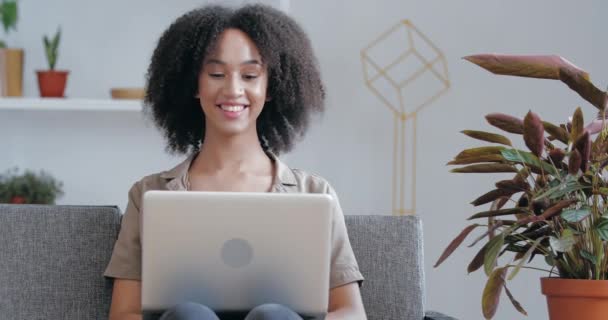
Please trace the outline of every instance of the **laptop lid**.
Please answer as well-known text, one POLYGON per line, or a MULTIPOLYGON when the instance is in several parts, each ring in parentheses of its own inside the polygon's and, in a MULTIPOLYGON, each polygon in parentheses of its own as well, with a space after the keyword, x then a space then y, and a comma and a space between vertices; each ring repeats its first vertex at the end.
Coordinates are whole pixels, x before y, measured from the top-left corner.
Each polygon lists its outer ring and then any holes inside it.
POLYGON ((144 194, 142 217, 142 307, 144 311, 162 311, 180 302, 191 301, 203 304, 218 312, 231 311, 246 311, 265 303, 278 303, 289 307, 301 315, 313 316, 324 315, 327 311, 329 290, 331 214, 333 198, 325 194, 254 193, 160 191, 149 191, 144 194))

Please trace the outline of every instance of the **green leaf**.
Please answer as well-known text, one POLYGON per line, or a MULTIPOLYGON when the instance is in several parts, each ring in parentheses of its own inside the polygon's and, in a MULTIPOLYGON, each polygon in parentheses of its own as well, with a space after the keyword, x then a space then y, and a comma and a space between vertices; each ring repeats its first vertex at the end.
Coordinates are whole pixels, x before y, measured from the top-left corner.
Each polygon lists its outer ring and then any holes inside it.
POLYGON ((590 208, 588 207, 583 207, 579 209, 571 209, 563 210, 561 214, 561 217, 565 220, 569 222, 580 222, 590 215, 591 213, 590 208))
POLYGON ((504 234, 500 234, 493 238, 488 242, 488 248, 484 260, 484 269, 485 273, 489 276, 492 272, 495 266, 498 255, 501 249, 504 244, 504 234))
POLYGON ((565 144, 568 144, 568 135, 566 131, 560 127, 548 122, 544 121, 543 120, 543 124, 545 131, 546 131, 552 136, 556 138, 558 140, 565 144))
POLYGON ((16 1, 4 1, 0 7, 0 13, 2 21, 3 26, 6 33, 7 33, 11 30, 16 30, 16 25, 18 17, 17 6, 16 1))
POLYGON ((593 263, 593 265, 596 265, 598 260, 597 257, 590 253, 584 250, 581 250, 580 253, 582 257, 593 263))
POLYGON ((565 229, 559 239, 552 236, 548 239, 550 240, 550 245, 555 251, 560 252, 567 252, 571 250, 576 242, 573 234, 571 230, 565 229))
POLYGON ((542 240, 543 240, 547 237, 539 237, 532 245, 528 250, 516 266, 511 273, 508 278, 508 280, 512 280, 517 274, 520 270, 524 263, 528 260, 531 255, 535 250, 542 240))
POLYGON ((569 193, 574 192, 579 190, 583 190, 589 187, 582 185, 578 182, 574 176, 568 176, 563 182, 556 186, 548 189, 534 198, 534 201, 543 199, 543 198, 547 197, 550 199, 556 199, 561 197, 569 193))
POLYGON ((608 220, 606 219, 602 219, 600 223, 597 225, 596 230, 600 236, 604 241, 608 241, 608 220))
POLYGON ((555 176, 557 173, 556 169, 550 164, 544 161, 542 161, 532 153, 520 150, 514 149, 506 149, 501 151, 501 153, 506 160, 512 162, 521 163, 539 168, 542 168, 546 172, 555 176))
POLYGON ((483 291, 482 300, 482 308, 483 314, 486 319, 491 319, 495 315, 500 299, 500 295, 504 286, 505 282, 504 278, 508 267, 503 267, 501 268, 497 268, 492 272, 487 281, 483 291))
POLYGON ((476 139, 493 143, 497 143, 505 145, 512 146, 512 144, 510 140, 504 136, 503 135, 491 133, 483 131, 467 130, 463 130, 465 131, 460 131, 464 134, 475 139, 476 139))
POLYGON ((449 165, 461 165, 478 163, 491 162, 501 162, 505 159, 500 154, 497 154, 493 155, 485 155, 466 157, 457 158, 447 163, 449 165))
POLYGON ((0 48, 6 48, 6 44, 5 41, 1 40, 0 41, 0 48))

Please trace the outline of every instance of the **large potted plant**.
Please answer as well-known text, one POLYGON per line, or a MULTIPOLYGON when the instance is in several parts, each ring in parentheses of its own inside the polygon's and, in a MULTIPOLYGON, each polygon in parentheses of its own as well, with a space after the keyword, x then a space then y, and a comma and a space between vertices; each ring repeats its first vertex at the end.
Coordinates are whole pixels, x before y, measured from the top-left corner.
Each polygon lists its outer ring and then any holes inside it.
POLYGON ((497 133, 469 130, 462 131, 465 135, 494 145, 465 149, 447 164, 462 166, 451 170, 458 173, 499 173, 511 178, 497 181, 491 190, 472 201, 473 206, 490 205, 489 209, 481 210, 467 219, 479 221, 466 227, 447 247, 434 266, 439 266, 474 230, 481 229, 481 235, 472 243, 484 243, 468 266, 469 273, 482 268, 488 277, 482 296, 482 311, 485 319, 491 319, 495 314, 503 289, 517 310, 526 315, 524 308, 507 288, 507 282, 513 279, 522 268, 545 270, 547 276, 541 279, 542 292, 547 296, 550 320, 576 319, 595 320, 608 319, 608 217, 608 177, 606 170, 608 163, 608 122, 606 118, 606 92, 597 88, 590 82, 588 74, 559 56, 523 56, 484 54, 464 58, 496 74, 561 80, 598 109, 598 117, 585 125, 582 110, 578 107, 569 120, 559 126, 542 120, 540 116, 530 111, 523 119, 500 113, 487 114, 486 119, 491 125, 509 133, 522 136, 527 150, 515 147, 509 138, 497 133), (527 265, 534 259, 544 258, 547 268, 527 265))
MULTIPOLYGON (((0 39, 0 77, 3 80, 0 89, 0 96, 22 96, 23 63, 24 55, 23 49, 17 48, 8 48, 6 41, 0 39)), ((3 0, 0 4, 0 19, 4 28, 5 34, 9 34, 11 30, 16 30, 18 18, 18 9, 16 0, 3 0)))
POLYGON ((16 168, 9 170, 0 176, 0 203, 23 204, 54 204, 56 199, 63 195, 62 187, 62 183, 44 171, 38 173, 28 170, 20 174, 16 168))
POLYGON ((49 68, 48 70, 38 70, 37 75, 40 93, 41 97, 64 97, 65 89, 69 72, 64 70, 55 70, 59 52, 58 51, 61 38, 61 31, 59 28, 54 37, 50 39, 45 35, 43 38, 43 42, 46 56, 49 68))

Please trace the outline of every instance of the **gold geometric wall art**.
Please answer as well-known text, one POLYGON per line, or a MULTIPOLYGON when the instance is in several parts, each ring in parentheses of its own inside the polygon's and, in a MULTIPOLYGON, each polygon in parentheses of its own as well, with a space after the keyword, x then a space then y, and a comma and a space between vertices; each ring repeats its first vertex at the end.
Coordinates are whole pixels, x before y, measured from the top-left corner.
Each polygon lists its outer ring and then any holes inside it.
POLYGON ((362 66, 366 85, 392 113, 394 130, 393 141, 392 202, 392 214, 397 215, 414 214, 416 207, 416 130, 418 113, 432 103, 449 89, 450 85, 446 59, 443 53, 421 32, 408 20, 403 20, 379 36, 361 51, 362 66))

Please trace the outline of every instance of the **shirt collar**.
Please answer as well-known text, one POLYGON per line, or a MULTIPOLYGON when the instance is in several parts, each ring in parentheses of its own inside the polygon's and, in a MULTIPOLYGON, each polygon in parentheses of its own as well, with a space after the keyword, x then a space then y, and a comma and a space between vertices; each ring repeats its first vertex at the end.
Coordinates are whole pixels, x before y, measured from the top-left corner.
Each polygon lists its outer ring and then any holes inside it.
MULTIPOLYGON (((182 162, 173 168, 160 174, 160 177, 167 180, 166 186, 168 190, 186 190, 187 178, 188 171, 197 154, 196 152, 190 155, 182 162)), ((266 153, 275 164, 275 171, 273 181, 274 181, 272 189, 275 191, 282 192, 286 191, 285 187, 297 186, 297 182, 296 178, 292 170, 275 155, 271 151, 266 153)))

